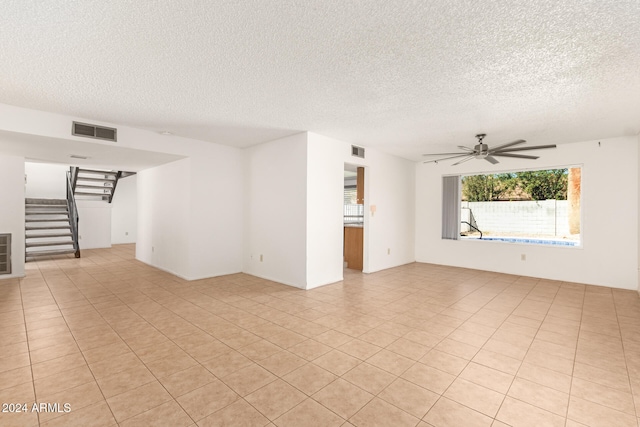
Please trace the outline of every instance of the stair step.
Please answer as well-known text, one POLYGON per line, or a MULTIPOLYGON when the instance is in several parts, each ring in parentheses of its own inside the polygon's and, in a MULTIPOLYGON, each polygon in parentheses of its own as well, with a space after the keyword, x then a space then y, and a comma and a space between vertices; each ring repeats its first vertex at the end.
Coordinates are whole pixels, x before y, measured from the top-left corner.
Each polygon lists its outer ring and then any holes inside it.
POLYGON ((107 196, 107 197, 111 194, 109 193, 100 193, 82 192, 76 192, 73 194, 77 195, 86 196, 107 196))
POLYGON ((63 237, 73 237, 72 233, 51 233, 49 234, 28 234, 25 236, 27 239, 38 238, 42 238, 63 237))
POLYGON ((54 199, 32 198, 26 198, 25 200, 25 204, 47 205, 66 205, 68 200, 64 199, 54 199))
POLYGON ((78 183, 80 181, 102 182, 115 182, 115 179, 107 178, 102 178, 84 177, 80 177, 80 175, 77 179, 78 183))
POLYGON ((64 211, 64 212, 68 211, 68 207, 66 205, 64 206, 60 206, 62 205, 48 207, 42 206, 37 206, 25 205, 25 212, 51 212, 64 211))
POLYGON ((103 186, 93 185, 89 185, 81 184, 83 185, 78 184, 77 186, 76 184, 76 188, 98 189, 102 190, 105 189, 111 189, 114 187, 110 186, 103 186))
POLYGON ((56 219, 32 218, 27 218, 26 217, 25 222, 34 222, 38 223, 45 222, 63 222, 68 223, 69 221, 68 216, 65 218, 56 219))
POLYGON ((42 211, 63 210, 68 210, 68 206, 66 204, 64 205, 41 205, 25 204, 25 210, 35 210, 42 211))
POLYGON ((80 178, 79 174, 84 173, 92 174, 105 175, 116 176, 118 172, 110 171, 104 171, 98 170, 84 169, 80 168, 79 170, 78 168, 78 179, 80 178))
POLYGON ((68 211, 35 211, 27 210, 26 212, 25 210, 25 215, 29 216, 32 215, 49 215, 47 216, 56 215, 61 215, 68 216, 68 211))
POLYGON ((63 240, 65 241, 44 242, 25 243, 25 247, 28 248, 36 247, 55 246, 66 246, 73 245, 73 242, 69 240, 63 240))
POLYGON ((56 226, 52 225, 47 225, 43 226, 25 226, 25 230, 44 230, 63 229, 70 229, 70 225, 60 225, 56 226))
POLYGON ((39 211, 44 212, 57 211, 64 210, 64 211, 68 210, 68 206, 66 204, 64 205, 35 205, 25 204, 25 211, 39 211))
POLYGON ((25 261, 47 256, 74 254, 79 258, 79 252, 74 247, 73 235, 71 232, 70 215, 66 199, 55 199, 25 198, 25 261))
POLYGON ((25 208, 25 213, 32 212, 40 212, 47 213, 63 211, 64 212, 68 211, 65 206, 61 206, 54 208, 47 208, 39 206, 26 205, 25 208))
POLYGON ((79 194, 90 194, 95 196, 96 195, 107 195, 111 194, 111 188, 109 187, 95 187, 97 188, 90 189, 86 189, 78 190, 77 188, 75 193, 72 193, 77 196, 79 194), (109 191, 104 191, 104 190, 108 190, 109 191))
POLYGON ((75 253, 75 249, 62 249, 58 250, 50 250, 36 251, 32 251, 26 252, 26 257, 29 258, 37 257, 42 256, 49 256, 56 255, 71 254, 75 253))

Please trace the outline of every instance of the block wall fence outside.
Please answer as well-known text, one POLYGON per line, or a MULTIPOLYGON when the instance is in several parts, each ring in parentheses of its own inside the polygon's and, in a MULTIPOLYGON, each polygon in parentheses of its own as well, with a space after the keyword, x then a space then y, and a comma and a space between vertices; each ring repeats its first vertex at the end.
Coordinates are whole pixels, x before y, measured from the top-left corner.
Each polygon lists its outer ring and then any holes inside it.
MULTIPOLYGON (((462 220, 470 222, 486 233, 515 233, 523 235, 569 236, 568 200, 542 200, 540 201, 500 201, 478 202, 462 202, 462 220)), ((462 231, 466 231, 470 228, 463 223, 462 231)))

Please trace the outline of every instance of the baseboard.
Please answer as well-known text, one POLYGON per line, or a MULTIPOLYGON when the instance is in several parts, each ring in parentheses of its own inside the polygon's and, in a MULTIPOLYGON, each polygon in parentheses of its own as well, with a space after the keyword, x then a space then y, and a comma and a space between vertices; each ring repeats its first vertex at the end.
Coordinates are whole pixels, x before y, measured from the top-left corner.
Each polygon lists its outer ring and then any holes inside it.
POLYGON ((16 274, 0 275, 0 281, 4 280, 17 279, 23 278, 26 277, 26 273, 22 274, 16 274))
POLYGON ((293 287, 304 290, 305 288, 293 283, 284 282, 281 280, 262 275, 257 274, 248 272, 242 272, 245 274, 267 280, 281 284, 293 287))

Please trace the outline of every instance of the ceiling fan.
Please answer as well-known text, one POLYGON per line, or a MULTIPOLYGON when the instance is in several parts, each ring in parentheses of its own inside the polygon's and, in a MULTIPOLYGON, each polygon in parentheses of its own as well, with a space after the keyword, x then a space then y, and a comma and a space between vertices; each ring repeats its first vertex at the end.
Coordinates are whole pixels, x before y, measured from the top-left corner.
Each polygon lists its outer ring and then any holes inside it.
POLYGON ((493 164, 500 163, 495 157, 506 157, 526 159, 537 159, 540 157, 536 156, 517 154, 512 154, 515 152, 542 149, 556 148, 556 144, 525 147, 510 148, 519 145, 527 142, 521 139, 491 148, 486 144, 483 141, 487 134, 479 134, 475 136, 478 140, 478 144, 471 148, 464 146, 457 146, 463 152, 451 153, 436 153, 424 154, 424 156, 450 156, 424 162, 425 163, 438 163, 439 161, 452 159, 463 158, 452 165, 457 165, 472 159, 484 159, 493 164))

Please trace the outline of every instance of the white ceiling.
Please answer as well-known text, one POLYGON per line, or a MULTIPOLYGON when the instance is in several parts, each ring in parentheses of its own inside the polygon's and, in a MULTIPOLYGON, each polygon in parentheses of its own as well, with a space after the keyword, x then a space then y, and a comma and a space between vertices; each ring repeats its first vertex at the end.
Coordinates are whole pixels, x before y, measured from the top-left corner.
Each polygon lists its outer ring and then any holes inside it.
POLYGON ((295 0, 253 1, 184 1, 4 0, 0 17, 0 102, 8 104, 159 131, 167 130, 177 135, 242 147, 307 130, 417 160, 427 151, 449 150, 459 144, 473 146, 477 132, 488 133, 486 143, 495 144, 522 138, 533 144, 562 143, 640 133, 640 0, 433 1, 396 0, 392 1, 295 0))
POLYGON ((0 152, 12 155, 22 156, 31 161, 72 165, 86 168, 107 169, 117 168, 124 171, 136 172, 162 164, 178 160, 184 157, 169 154, 125 148, 114 146, 109 143, 88 143, 79 141, 25 134, 0 130, 0 152), (84 159, 70 157, 76 156, 87 157, 84 159))

